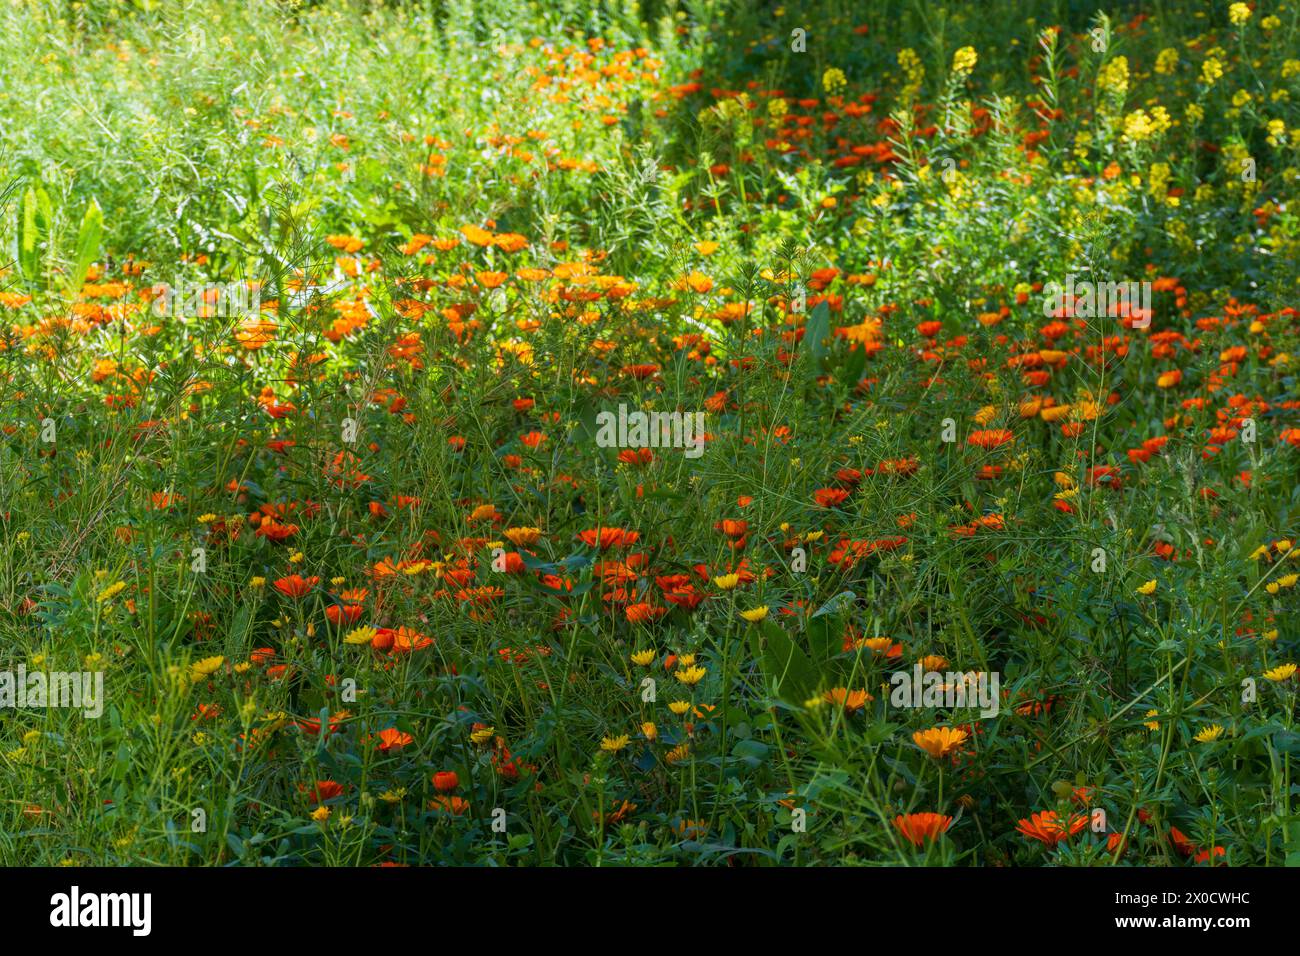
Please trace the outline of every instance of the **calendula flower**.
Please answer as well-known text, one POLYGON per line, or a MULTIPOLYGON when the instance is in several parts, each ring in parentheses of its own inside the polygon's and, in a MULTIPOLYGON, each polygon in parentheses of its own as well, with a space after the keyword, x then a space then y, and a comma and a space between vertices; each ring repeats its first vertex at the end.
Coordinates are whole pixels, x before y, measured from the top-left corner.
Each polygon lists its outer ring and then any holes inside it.
POLYGON ((641 732, 646 739, 652 742, 657 739, 657 728, 654 722, 647 721, 641 724, 641 732))
POLYGON ((656 657, 656 652, 652 649, 634 652, 630 657, 631 661, 638 666, 646 667, 651 665, 656 657))
POLYGON ((190 678, 195 681, 204 679, 220 669, 224 662, 224 656, 211 656, 191 664, 189 670, 190 678))
POLYGON ((603 737, 600 746, 601 750, 606 752, 615 753, 621 750, 627 746, 630 740, 629 735, 625 734, 615 737, 603 737))
POLYGON ((1066 821, 1059 819, 1056 812, 1048 810, 1030 814, 1031 818, 1019 820, 1016 830, 1030 839, 1038 841, 1049 847, 1053 847, 1058 843, 1079 832, 1086 827, 1089 818, 1084 814, 1078 814, 1066 821))
POLYGON ((1194 740, 1200 743, 1208 743, 1219 739, 1224 734, 1224 728, 1220 725, 1214 724, 1204 728, 1194 736, 1194 740))
POLYGON ((717 587, 723 590, 729 590, 733 589, 739 584, 740 578, 739 573, 730 573, 714 577, 713 582, 717 587))
POLYGON ((677 680, 688 686, 697 686, 706 674, 706 669, 701 666, 691 666, 693 667, 682 668, 677 670, 674 675, 677 680))
POLYGON ((1290 679, 1297 672, 1297 665, 1294 663, 1286 663, 1264 672, 1263 677, 1269 681, 1280 682, 1290 679))
POLYGON ((968 735, 966 731, 949 727, 936 727, 921 731, 913 733, 913 739, 917 746, 934 758, 940 758, 960 748, 966 740, 968 735))
POLYGON ((952 817, 932 812, 923 812, 896 816, 892 823, 905 838, 915 846, 921 846, 924 841, 934 842, 945 832, 952 821, 952 817))
POLYGON ((688 712, 691 705, 689 701, 679 701, 672 701, 668 706, 671 712, 677 716, 682 716, 688 712))
POLYGON ((768 607, 764 605, 750 609, 739 611, 740 615, 745 621, 753 623, 763 620, 768 614, 768 607))
POLYGON ((1146 596, 1153 594, 1157 588, 1157 582, 1155 579, 1151 579, 1136 588, 1136 593, 1146 596))
POLYGON ((344 643, 351 645, 370 644, 378 633, 378 630, 372 627, 364 626, 352 630, 344 636, 344 643))

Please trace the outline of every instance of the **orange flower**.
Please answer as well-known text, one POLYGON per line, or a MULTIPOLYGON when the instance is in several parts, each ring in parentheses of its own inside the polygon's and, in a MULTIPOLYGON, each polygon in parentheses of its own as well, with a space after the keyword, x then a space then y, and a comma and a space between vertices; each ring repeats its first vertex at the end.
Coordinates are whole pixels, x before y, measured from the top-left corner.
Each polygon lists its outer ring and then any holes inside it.
POLYGON ((320 579, 317 575, 306 578, 296 573, 290 576, 283 577, 274 582, 274 587, 284 595, 296 599, 304 596, 319 583, 320 579))
POLYGON ((380 741, 379 750, 386 752, 390 750, 399 749, 413 742, 414 738, 410 734, 400 731, 395 728, 386 728, 379 733, 378 737, 380 741))
POLYGON ((823 488, 815 491, 813 495, 813 499, 818 506, 825 508, 829 508, 839 504, 848 498, 850 492, 846 489, 834 488, 823 488))
POLYGON ((1070 818, 1068 822, 1060 820, 1056 812, 1050 810, 1031 814, 1031 818, 1027 820, 1023 819, 1018 822, 1017 831, 1028 838, 1039 841, 1052 848, 1062 841, 1084 829, 1088 820, 1086 814, 1077 814, 1070 818))
POLYGON ((924 812, 896 816, 892 823, 908 841, 919 847, 925 840, 936 841, 941 834, 945 832, 952 821, 952 817, 932 812, 924 812))
POLYGON ((914 742, 931 756, 937 759, 959 749, 966 740, 968 735, 966 731, 949 727, 936 727, 914 733, 913 738, 914 742))
POLYGON ((967 440, 968 444, 988 450, 1013 442, 1014 437, 1011 431, 1006 429, 992 429, 988 430, 976 430, 969 435, 967 440))

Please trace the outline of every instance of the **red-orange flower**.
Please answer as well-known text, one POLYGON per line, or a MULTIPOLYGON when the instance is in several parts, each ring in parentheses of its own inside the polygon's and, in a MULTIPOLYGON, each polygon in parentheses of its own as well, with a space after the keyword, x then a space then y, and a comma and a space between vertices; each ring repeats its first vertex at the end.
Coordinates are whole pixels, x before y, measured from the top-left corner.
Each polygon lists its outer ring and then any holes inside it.
POLYGON ((933 842, 948 829, 953 817, 932 812, 923 812, 896 816, 892 823, 908 841, 919 847, 926 840, 933 842))

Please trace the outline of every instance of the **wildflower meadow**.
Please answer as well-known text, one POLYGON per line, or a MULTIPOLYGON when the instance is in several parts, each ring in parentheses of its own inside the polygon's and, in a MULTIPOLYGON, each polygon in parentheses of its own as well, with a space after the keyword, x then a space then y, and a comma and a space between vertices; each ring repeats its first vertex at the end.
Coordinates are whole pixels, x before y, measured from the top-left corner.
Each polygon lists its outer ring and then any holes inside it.
POLYGON ((0 22, 0 864, 55 867, 1275 867, 1300 865, 1300 206, 1300 3, 1260 2, 575 0, 133 0, 1 0, 0 22))

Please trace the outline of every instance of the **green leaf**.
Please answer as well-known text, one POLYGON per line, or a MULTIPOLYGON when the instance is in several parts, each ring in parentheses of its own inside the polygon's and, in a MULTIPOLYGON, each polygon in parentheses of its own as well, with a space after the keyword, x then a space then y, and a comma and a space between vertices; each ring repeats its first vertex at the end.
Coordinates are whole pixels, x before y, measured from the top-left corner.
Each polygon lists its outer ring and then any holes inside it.
POLYGON ((849 352, 840 370, 840 380, 848 389, 853 389, 861 379, 866 364, 866 349, 860 345, 849 352))
POLYGON ((22 274, 30 284, 37 281, 39 254, 38 250, 39 240, 36 211, 37 203, 34 189, 29 187, 24 193, 18 208, 18 227, 16 233, 18 263, 22 274))
POLYGON ((80 291, 90 267, 97 256, 103 231, 103 214, 96 201, 92 199, 83 217, 78 236, 75 270, 73 274, 71 288, 74 293, 80 291))
POLYGON ((775 683, 778 696, 790 704, 801 705, 810 698, 819 684, 816 670, 805 652, 795 644, 783 629, 771 621, 763 621, 762 632, 765 642, 763 653, 763 666, 765 674, 775 683))
POLYGON ((803 341, 808 348, 813 361, 812 368, 812 374, 817 375, 822 360, 828 351, 825 340, 830 335, 829 304, 823 299, 810 313, 805 326, 805 333, 803 341))

